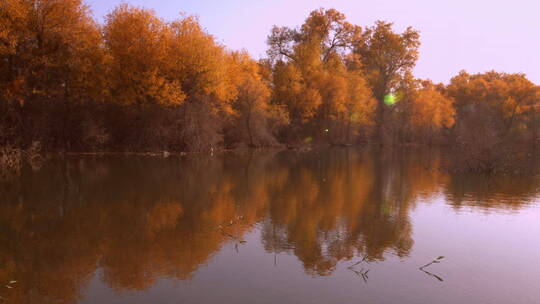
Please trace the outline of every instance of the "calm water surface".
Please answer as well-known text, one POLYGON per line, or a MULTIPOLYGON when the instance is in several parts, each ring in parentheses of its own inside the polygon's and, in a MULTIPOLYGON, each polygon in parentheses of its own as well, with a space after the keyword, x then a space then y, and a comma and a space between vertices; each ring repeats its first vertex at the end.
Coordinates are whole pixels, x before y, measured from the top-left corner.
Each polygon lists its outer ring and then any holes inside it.
POLYGON ((540 303, 540 183, 538 177, 483 176, 450 174, 442 170, 445 158, 438 153, 423 150, 394 153, 347 149, 334 149, 329 151, 298 154, 291 152, 270 152, 161 158, 127 157, 70 157, 48 161, 38 170, 27 169, 21 179, 2 183, 0 190, 0 303, 401 303, 540 303), (419 269, 440 256, 439 262, 419 269))

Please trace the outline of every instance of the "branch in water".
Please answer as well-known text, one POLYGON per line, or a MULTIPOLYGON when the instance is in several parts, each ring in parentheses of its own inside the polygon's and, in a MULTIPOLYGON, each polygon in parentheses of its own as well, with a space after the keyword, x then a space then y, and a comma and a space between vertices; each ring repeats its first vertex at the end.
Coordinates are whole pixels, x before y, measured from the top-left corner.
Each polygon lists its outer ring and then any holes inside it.
POLYGON ((442 278, 432 273, 425 270, 424 268, 425 268, 431 265, 436 263, 440 263, 440 262, 444 257, 445 256, 440 256, 438 257, 429 263, 423 266, 419 267, 419 271, 420 270, 425 273, 431 276, 436 278, 438 280, 442 282, 444 281, 442 278))

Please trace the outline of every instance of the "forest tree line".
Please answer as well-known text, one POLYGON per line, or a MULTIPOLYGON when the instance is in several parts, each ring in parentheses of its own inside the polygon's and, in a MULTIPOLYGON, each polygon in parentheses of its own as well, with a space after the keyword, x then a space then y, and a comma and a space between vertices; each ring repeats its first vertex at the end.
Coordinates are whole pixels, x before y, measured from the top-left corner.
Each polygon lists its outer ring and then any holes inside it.
POLYGON ((490 72, 472 75, 462 71, 446 85, 416 78, 411 74, 419 55, 420 33, 411 27, 400 33, 393 30, 392 23, 380 21, 371 26, 363 27, 349 23, 344 14, 332 9, 313 10, 302 25, 296 28, 273 26, 267 39, 268 49, 266 58, 255 60, 246 51, 232 51, 222 45, 200 25, 196 17, 181 15, 174 21, 162 20, 153 10, 121 4, 106 16, 102 25, 92 17, 89 7, 79 0, 3 0, 0 4, 0 146, 26 149, 39 142, 43 150, 50 151, 204 151, 245 147, 336 145, 375 143, 387 146, 409 144, 448 145, 468 155, 463 161, 470 168, 485 170, 508 162, 509 155, 534 159, 539 138, 540 87, 528 80, 525 75, 490 72))

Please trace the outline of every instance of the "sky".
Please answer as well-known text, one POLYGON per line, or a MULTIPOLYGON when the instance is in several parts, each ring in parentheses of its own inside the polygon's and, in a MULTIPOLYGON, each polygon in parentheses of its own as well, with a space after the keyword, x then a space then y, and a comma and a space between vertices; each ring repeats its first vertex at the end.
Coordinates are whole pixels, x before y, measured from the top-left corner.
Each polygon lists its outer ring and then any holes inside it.
POLYGON ((376 20, 393 21, 395 30, 399 32, 410 26, 420 31, 421 39, 420 58, 414 71, 416 77, 446 83, 462 69, 470 73, 478 73, 493 70, 510 73, 525 73, 531 81, 540 84, 540 0, 390 0, 384 1, 370 0, 205 0, 86 0, 98 21, 102 22, 105 15, 123 1, 136 6, 154 9, 158 15, 166 20, 172 20, 178 18, 181 12, 199 17, 201 25, 221 43, 234 50, 246 49, 255 59, 266 56, 266 39, 273 25, 296 27, 301 25, 311 11, 318 8, 334 8, 345 14, 349 22, 365 27, 373 25, 376 20))

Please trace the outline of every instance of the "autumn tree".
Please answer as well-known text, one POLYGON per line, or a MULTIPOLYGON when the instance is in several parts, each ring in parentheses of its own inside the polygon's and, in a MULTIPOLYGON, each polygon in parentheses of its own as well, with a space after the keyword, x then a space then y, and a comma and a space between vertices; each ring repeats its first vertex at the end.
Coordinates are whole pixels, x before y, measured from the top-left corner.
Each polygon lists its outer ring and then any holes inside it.
POLYGON ((205 151, 217 148, 223 144, 223 128, 224 118, 233 114, 232 103, 238 92, 234 82, 234 65, 230 55, 222 45, 218 44, 212 36, 204 31, 195 17, 184 17, 169 24, 173 34, 172 41, 172 57, 175 63, 173 76, 178 77, 182 89, 186 94, 186 99, 182 109, 183 114, 181 119, 182 137, 185 148, 189 150, 205 151))
POLYGON ((168 149, 180 145, 180 140, 178 120, 178 107, 186 100, 186 94, 182 88, 180 78, 174 74, 177 63, 173 56, 174 34, 168 23, 156 16, 154 11, 131 6, 127 4, 121 4, 106 16, 103 34, 109 58, 108 67, 108 86, 112 96, 111 102, 118 106, 113 113, 120 113, 122 119, 118 119, 111 126, 114 142, 133 146, 139 149, 168 149))
POLYGON ((506 172, 514 165, 505 155, 532 160, 538 152, 540 117, 540 89, 523 75, 492 72, 473 75, 461 72, 447 86, 416 79, 412 72, 418 58, 419 33, 410 27, 401 33, 394 32, 392 23, 379 21, 364 29, 347 21, 344 14, 334 9, 318 9, 311 12, 301 26, 295 28, 274 26, 268 38, 268 57, 256 62, 245 51, 239 52, 227 49, 203 28, 196 17, 181 14, 176 20, 165 21, 152 10, 121 4, 108 14, 103 25, 97 23, 81 0, 2 0, 0 4, 0 146, 35 147, 38 140, 46 150, 75 151, 130 150, 212 151, 219 148, 272 146, 284 143, 297 147, 311 143, 345 145, 362 142, 372 137, 380 143, 448 144, 467 152, 468 167, 489 171, 504 165, 506 172))
POLYGON ((446 88, 448 96, 454 97, 457 115, 455 131, 456 144, 462 152, 464 162, 462 166, 470 169, 484 171, 502 171, 527 169, 522 161, 536 157, 530 152, 534 148, 535 134, 535 112, 540 101, 539 96, 539 88, 531 82, 522 74, 511 74, 492 72, 471 75, 463 71, 452 79, 450 85, 446 88))
POLYGON ((153 11, 129 6, 128 4, 122 4, 106 16, 106 23, 104 29, 105 43, 111 57, 110 68, 111 92, 114 96, 115 101, 122 104, 141 106, 148 104, 176 105, 182 103, 185 98, 185 94, 182 90, 178 81, 170 76, 169 72, 172 67, 170 55, 170 51, 172 40, 172 33, 166 23, 156 16, 153 11))
POLYGON ((15 139, 17 135, 20 135, 17 127, 19 124, 15 110, 23 103, 22 80, 16 71, 13 67, 13 58, 17 53, 17 43, 20 39, 25 29, 24 26, 26 20, 24 4, 23 1, 9 0, 11 1, 3 1, 0 5, 0 59, 0 98, 0 111, 1 115, 0 122, 0 145, 16 144, 8 141, 15 139))
POLYGON ((371 124, 372 114, 374 111, 374 100, 372 97, 371 92, 361 71, 348 68, 347 57, 345 60, 338 56, 334 55, 325 63, 326 71, 320 91, 324 101, 319 112, 319 120, 324 123, 326 129, 325 131, 331 139, 331 142, 335 144, 348 144, 352 143, 359 133, 361 127, 365 127, 371 124))
POLYGON ((379 21, 372 27, 366 28, 362 34, 362 39, 355 46, 355 53, 360 55, 365 73, 377 102, 376 119, 376 137, 378 141, 383 141, 383 129, 385 122, 385 106, 384 99, 386 95, 392 92, 402 77, 414 67, 418 58, 418 49, 420 45, 419 32, 410 27, 400 34, 394 32, 392 28, 393 24, 387 22, 379 21))
MULTIPOLYGON (((414 142, 432 144, 435 140, 442 141, 443 130, 448 130, 454 125, 455 119, 455 110, 453 104, 453 99, 445 95, 430 81, 422 81, 418 90, 411 93, 410 100, 410 111, 409 116, 411 137, 414 142)), ((447 137, 443 139, 449 139, 447 137)))
POLYGON ((428 80, 423 80, 415 78, 411 72, 406 72, 396 84, 391 95, 385 99, 386 115, 387 120, 385 126, 385 143, 394 145, 411 144, 441 144, 448 143, 450 133, 455 121, 455 112, 453 99, 445 94, 445 86, 442 84, 435 84, 428 80))
POLYGON ((233 108, 236 112, 231 117, 227 132, 230 141, 234 144, 242 143, 252 147, 267 146, 278 145, 274 131, 279 128, 279 124, 287 123, 287 117, 281 106, 270 103, 270 96, 271 92, 268 83, 264 78, 262 71, 264 68, 260 63, 250 58, 248 54, 244 52, 236 52, 231 54, 233 62, 233 67, 236 71, 234 80, 237 87, 238 94, 233 102, 233 108))
POLYGON ((3 110, 8 112, 5 119, 10 120, 12 132, 17 132, 18 144, 23 146, 34 140, 41 140, 51 147, 62 148, 71 148, 78 143, 76 138, 81 136, 82 131, 77 124, 80 119, 80 104, 101 97, 101 65, 103 58, 99 28, 90 16, 88 7, 79 0, 48 0, 44 1, 16 0, 2 1, 0 13, 0 69, 2 73, 1 98, 4 99, 3 110), (46 111, 50 116, 36 115, 40 111, 46 111))
MULTIPOLYGON (((349 110, 353 108, 350 102, 357 103, 369 102, 369 97, 365 94, 351 94, 354 85, 349 85, 353 79, 358 80, 356 84, 362 87, 361 74, 356 74, 356 77, 350 77, 345 58, 350 52, 352 48, 361 39, 361 30, 359 26, 353 25, 346 21, 345 15, 333 9, 328 10, 320 9, 311 12, 302 26, 298 30, 285 27, 274 27, 268 39, 269 47, 268 54, 274 65, 273 85, 274 89, 273 102, 285 105, 289 111, 293 128, 304 129, 304 135, 311 139, 314 133, 320 138, 327 136, 330 128, 338 120, 346 120, 347 102, 349 110), (353 95, 357 97, 362 96, 361 100, 349 98, 353 95)), ((339 133, 339 126, 336 131, 332 128, 333 133, 339 133)))
MULTIPOLYGON (((287 110, 291 119, 291 129, 298 129, 302 125, 306 123, 314 116, 317 109, 321 102, 321 98, 317 91, 308 88, 298 67, 291 63, 280 61, 275 64, 273 71, 273 103, 283 105, 287 110)), ((298 133, 298 130, 290 130, 294 133, 298 133)))

